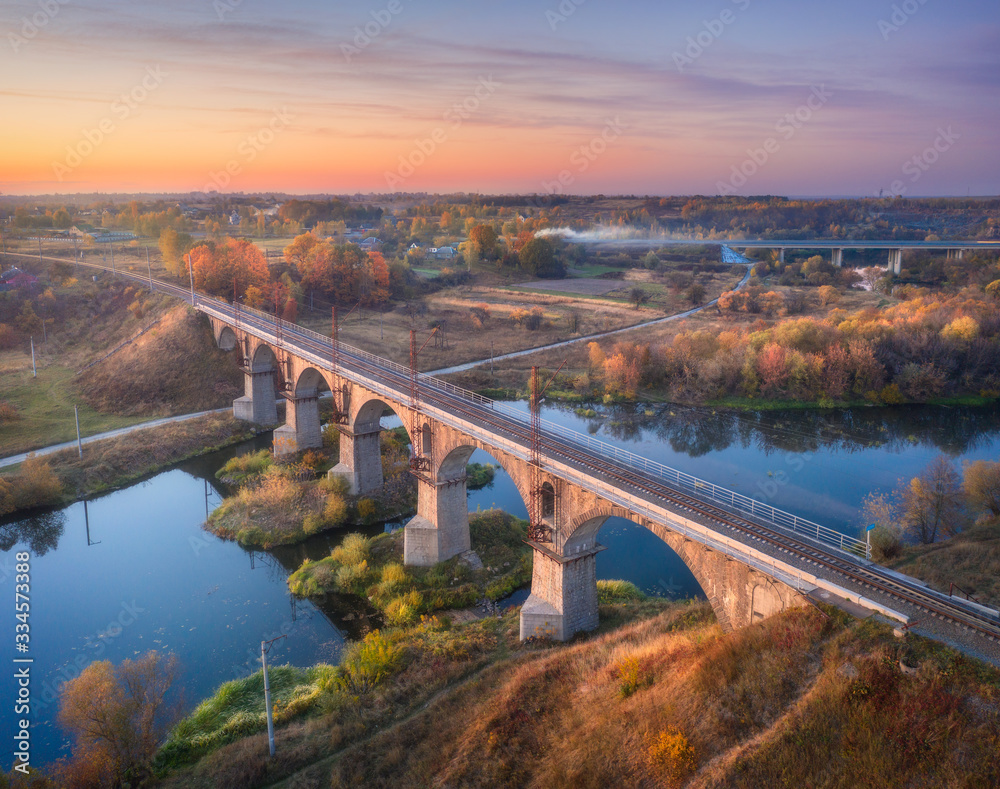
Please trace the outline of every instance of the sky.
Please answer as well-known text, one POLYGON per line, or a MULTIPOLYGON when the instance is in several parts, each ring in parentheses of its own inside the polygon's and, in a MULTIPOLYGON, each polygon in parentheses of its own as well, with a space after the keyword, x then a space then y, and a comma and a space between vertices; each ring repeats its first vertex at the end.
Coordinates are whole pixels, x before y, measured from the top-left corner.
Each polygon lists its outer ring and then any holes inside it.
POLYGON ((7 194, 192 191, 321 193, 446 192, 570 194, 779 194, 796 196, 1000 194, 1000 4, 993 0, 707 0, 695 2, 612 0, 364 0, 357 2, 230 0, 4 0, 0 10, 0 192, 7 194))

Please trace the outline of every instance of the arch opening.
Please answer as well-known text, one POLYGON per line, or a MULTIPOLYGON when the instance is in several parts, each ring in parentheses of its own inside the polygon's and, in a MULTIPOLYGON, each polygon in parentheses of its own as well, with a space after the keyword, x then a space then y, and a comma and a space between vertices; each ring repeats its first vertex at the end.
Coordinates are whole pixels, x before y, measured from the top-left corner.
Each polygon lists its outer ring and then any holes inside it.
POLYGON ((233 329, 228 326, 224 326, 217 339, 217 344, 220 349, 227 352, 234 350, 240 344, 233 329))
POLYGON ((627 511, 618 507, 607 507, 599 514, 589 513, 580 518, 564 544, 563 553, 569 555, 593 549, 600 534, 602 550, 597 556, 597 579, 602 580, 625 580, 634 584, 648 595, 674 599, 696 598, 707 599, 707 581, 697 567, 692 567, 684 556, 686 543, 680 536, 664 528, 640 522, 627 511))

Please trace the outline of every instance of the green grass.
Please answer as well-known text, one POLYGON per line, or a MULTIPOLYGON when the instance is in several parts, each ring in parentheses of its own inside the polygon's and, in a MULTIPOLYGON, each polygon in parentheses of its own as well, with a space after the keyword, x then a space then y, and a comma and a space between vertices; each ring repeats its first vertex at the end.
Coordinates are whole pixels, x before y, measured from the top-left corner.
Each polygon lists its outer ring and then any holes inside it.
POLYGON ((318 561, 307 560, 288 579, 289 589, 299 597, 318 597, 327 593, 363 596, 385 614, 389 624, 408 624, 420 615, 442 610, 466 608, 484 597, 493 600, 501 599, 531 580, 531 551, 524 542, 527 535, 527 523, 498 510, 470 514, 470 532, 472 545, 485 567, 481 570, 472 570, 456 557, 429 568, 401 567, 403 532, 366 538, 360 535, 348 535, 342 544, 330 556, 318 561))
MULTIPOLYGON (((214 695, 205 700, 188 716, 178 723, 157 755, 156 765, 158 772, 174 768, 192 761, 224 744, 266 729, 263 674, 258 671, 248 677, 227 682, 220 686, 214 695)), ((268 673, 275 723, 279 725, 310 710, 323 691, 329 688, 336 678, 338 670, 326 663, 304 669, 288 666, 269 666, 268 673)))
POLYGON ((24 370, 4 372, 0 377, 0 399, 9 402, 17 409, 19 418, 4 424, 0 436, 0 456, 8 456, 76 439, 74 405, 78 405, 81 435, 85 437, 147 421, 150 416, 120 416, 98 412, 85 404, 76 389, 74 378, 75 371, 56 365, 39 368, 37 378, 32 377, 30 366, 24 370))

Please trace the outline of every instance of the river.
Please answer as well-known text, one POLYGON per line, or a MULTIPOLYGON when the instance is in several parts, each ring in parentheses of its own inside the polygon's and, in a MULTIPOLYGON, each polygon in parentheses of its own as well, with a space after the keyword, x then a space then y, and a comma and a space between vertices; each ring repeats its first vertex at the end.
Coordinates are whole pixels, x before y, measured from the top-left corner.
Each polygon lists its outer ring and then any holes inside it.
MULTIPOLYGON (((182 662, 179 682, 188 710, 226 680, 246 675, 260 667, 259 641, 287 634, 274 650, 272 660, 303 666, 322 661, 335 662, 346 639, 361 633, 369 625, 355 601, 329 602, 325 611, 288 595, 286 577, 306 557, 325 557, 343 533, 322 534, 303 544, 270 552, 250 552, 206 532, 201 525, 224 493, 213 474, 229 457, 267 444, 267 436, 190 461, 127 488, 34 517, 0 522, 0 577, 13 603, 15 552, 30 551, 30 635, 33 764, 42 765, 68 753, 68 744, 55 722, 57 687, 94 660, 122 661, 152 649, 176 653, 182 662)), ((571 406, 546 404, 542 417, 853 535, 859 531, 858 508, 869 491, 891 488, 919 473, 938 453, 956 461, 1000 458, 1000 409, 923 407, 745 413, 676 407, 597 407, 598 416, 578 415, 571 406)), ((598 537, 608 549, 597 556, 598 577, 628 579, 648 593, 671 597, 702 596, 694 578, 673 552, 650 533, 622 519, 611 518, 598 537)), ((499 469, 491 486, 469 493, 470 511, 497 506, 523 518, 527 510, 510 479, 499 469)), ((16 719, 8 703, 0 725, 5 742, 11 743, 16 719)), ((472 462, 493 462, 488 454, 477 450, 472 462)), ((9 678, 4 687, 12 700, 17 688, 9 678)), ((510 602, 519 603, 527 593, 522 590, 510 602)), ((9 620, 13 658, 13 610, 9 620)))

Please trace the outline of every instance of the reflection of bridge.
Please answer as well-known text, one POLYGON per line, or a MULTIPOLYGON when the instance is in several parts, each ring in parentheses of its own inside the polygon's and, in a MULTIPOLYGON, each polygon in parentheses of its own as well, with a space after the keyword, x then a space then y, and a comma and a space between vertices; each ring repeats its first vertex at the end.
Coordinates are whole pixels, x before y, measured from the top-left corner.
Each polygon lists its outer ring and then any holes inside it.
MULTIPOLYGON (((233 403, 235 416, 263 424, 277 423, 276 393, 287 400, 286 423, 274 432, 275 453, 285 454, 321 444, 318 394, 333 391, 341 434, 339 464, 332 472, 345 478, 357 494, 377 490, 382 484, 379 432, 381 416, 388 407, 398 413, 411 436, 419 509, 405 529, 404 558, 408 565, 428 566, 470 550, 465 471, 474 450, 484 449, 503 465, 544 532, 533 541, 532 593, 521 610, 521 636, 546 635, 561 639, 597 626, 596 553, 598 532, 609 516, 622 516, 652 531, 671 547, 691 569, 724 628, 739 627, 782 610, 820 599, 860 612, 878 612, 903 622, 933 617, 939 632, 945 622, 956 640, 1000 639, 1000 626, 994 611, 932 591, 918 581, 881 569, 864 559, 864 544, 806 520, 561 427, 542 423, 540 453, 533 452, 533 432, 518 412, 427 375, 412 376, 410 369, 338 343, 336 356, 331 338, 275 319, 270 315, 191 293, 193 305, 209 317, 219 346, 236 352, 245 373, 245 396, 233 403)), ((189 291, 143 277, 130 278, 186 299, 189 291)))

